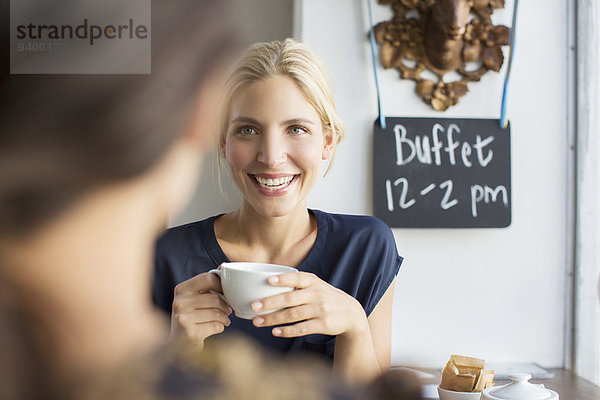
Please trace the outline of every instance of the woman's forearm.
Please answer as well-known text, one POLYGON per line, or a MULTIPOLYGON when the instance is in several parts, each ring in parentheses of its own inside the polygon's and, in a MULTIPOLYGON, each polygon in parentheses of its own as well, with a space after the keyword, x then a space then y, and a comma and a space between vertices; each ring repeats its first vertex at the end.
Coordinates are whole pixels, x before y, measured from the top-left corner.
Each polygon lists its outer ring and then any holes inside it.
POLYGON ((354 331, 342 334, 336 337, 333 371, 333 375, 348 382, 362 383, 371 381, 380 375, 382 371, 378 361, 368 321, 366 316, 360 322, 354 331))

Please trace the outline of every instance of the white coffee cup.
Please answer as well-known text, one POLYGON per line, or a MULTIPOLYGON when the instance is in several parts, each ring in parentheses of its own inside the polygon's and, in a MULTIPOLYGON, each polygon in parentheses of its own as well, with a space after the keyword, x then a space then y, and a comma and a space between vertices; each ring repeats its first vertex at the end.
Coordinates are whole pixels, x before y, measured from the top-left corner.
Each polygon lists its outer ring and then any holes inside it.
POLYGON ((297 271, 293 268, 279 265, 247 262, 231 262, 229 263, 222 263, 218 269, 214 269, 208 272, 213 273, 220 277, 224 300, 231 306, 238 318, 251 319, 256 316, 271 313, 279 310, 272 310, 260 312, 254 312, 251 308, 251 304, 255 301, 293 290, 291 287, 283 287, 273 286, 268 283, 267 279, 272 276, 297 271))

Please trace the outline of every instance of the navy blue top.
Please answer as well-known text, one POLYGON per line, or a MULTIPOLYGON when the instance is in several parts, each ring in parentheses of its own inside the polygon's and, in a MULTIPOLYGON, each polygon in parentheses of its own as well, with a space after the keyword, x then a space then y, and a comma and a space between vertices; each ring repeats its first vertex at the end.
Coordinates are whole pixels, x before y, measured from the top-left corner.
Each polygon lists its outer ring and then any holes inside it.
MULTIPOLYGON (((317 235, 314 245, 305 259, 297 269, 301 271, 313 273, 321 279, 351 295, 359 301, 368 316, 373 310, 398 273, 403 258, 398 255, 393 234, 387 225, 374 217, 332 214, 316 210, 308 210, 315 216, 317 224, 317 235)), ((214 222, 218 216, 169 229, 157 242, 153 289, 154 302, 163 310, 170 314, 176 285, 197 275, 208 271, 229 260, 219 245, 214 232, 214 222)), ((233 313, 230 317, 231 324, 224 332, 240 332, 250 336, 269 349, 282 352, 307 351, 319 353, 332 360, 336 337, 317 334, 294 338, 278 338, 271 334, 272 327, 255 327, 250 320, 238 319, 233 313)), ((210 345, 210 338, 204 344, 210 345)))

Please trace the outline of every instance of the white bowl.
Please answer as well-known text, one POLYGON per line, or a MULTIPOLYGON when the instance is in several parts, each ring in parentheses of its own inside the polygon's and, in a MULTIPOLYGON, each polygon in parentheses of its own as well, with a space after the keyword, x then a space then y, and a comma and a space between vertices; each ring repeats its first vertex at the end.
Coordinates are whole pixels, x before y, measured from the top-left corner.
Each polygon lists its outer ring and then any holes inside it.
POLYGON ((446 390, 438 386, 437 388, 440 400, 481 400, 481 392, 461 392, 446 390))

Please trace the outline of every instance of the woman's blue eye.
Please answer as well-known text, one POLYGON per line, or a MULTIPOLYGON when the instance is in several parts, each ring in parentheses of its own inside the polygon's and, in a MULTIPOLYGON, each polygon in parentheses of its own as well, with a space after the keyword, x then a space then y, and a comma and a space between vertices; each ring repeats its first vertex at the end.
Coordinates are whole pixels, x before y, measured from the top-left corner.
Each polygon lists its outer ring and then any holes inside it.
POLYGON ((297 135, 302 134, 308 132, 304 128, 297 126, 290 128, 290 133, 297 135))
POLYGON ((254 128, 249 126, 244 126, 239 129, 239 132, 244 135, 251 135, 256 134, 256 132, 254 128))

